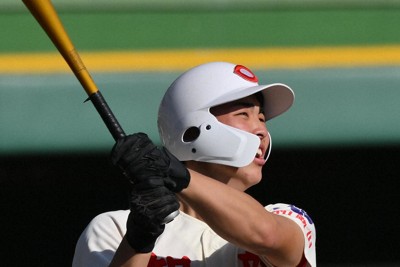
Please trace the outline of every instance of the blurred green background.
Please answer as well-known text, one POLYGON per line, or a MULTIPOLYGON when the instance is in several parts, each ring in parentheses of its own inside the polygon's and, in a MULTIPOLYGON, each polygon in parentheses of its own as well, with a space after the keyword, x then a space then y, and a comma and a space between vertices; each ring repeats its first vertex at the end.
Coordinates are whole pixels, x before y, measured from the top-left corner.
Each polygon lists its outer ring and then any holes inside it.
MULTIPOLYGON (((126 1, 75 1, 59 1, 53 2, 75 46, 80 52, 135 51, 173 51, 181 49, 191 49, 197 51, 227 48, 281 48, 352 47, 357 54, 357 47, 373 46, 384 54, 388 46, 397 47, 400 43, 399 27, 400 17, 399 1, 245 1, 126 1)), ((322 65, 311 68, 284 68, 272 65, 254 69, 262 83, 281 82, 290 85, 296 93, 296 102, 293 108, 281 118, 270 122, 269 126, 276 146, 326 146, 370 144, 391 144, 400 142, 400 125, 396 116, 400 113, 400 58, 393 62, 380 62, 347 66, 350 62, 342 61, 344 65, 326 66, 322 65)), ((68 69, 62 73, 23 73, 3 71, 0 75, 0 154, 7 154, 56 151, 95 151, 108 149, 112 141, 109 134, 90 103, 82 104, 86 97, 83 90, 68 69)), ((127 133, 145 130, 157 142, 156 115, 158 105, 163 93, 172 81, 184 70, 171 67, 169 71, 91 71, 92 76, 127 133)), ((1 29, 0 56, 45 53, 53 53, 58 56, 55 48, 22 3, 8 0, 2 2, 0 19, 1 29)), ((235 63, 247 65, 244 57, 242 62, 235 63)), ((112 62, 112 56, 103 60, 112 62)), ((335 55, 327 53, 327 58, 335 55)), ((9 65, 14 62, 8 58, 9 65)))

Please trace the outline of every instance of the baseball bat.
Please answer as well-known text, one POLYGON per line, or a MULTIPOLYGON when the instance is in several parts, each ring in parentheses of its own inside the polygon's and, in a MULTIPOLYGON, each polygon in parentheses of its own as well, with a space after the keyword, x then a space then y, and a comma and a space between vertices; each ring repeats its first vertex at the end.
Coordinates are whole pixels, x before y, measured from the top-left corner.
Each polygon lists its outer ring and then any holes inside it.
POLYGON ((22 0, 23 2, 41 26, 65 60, 84 89, 103 120, 105 124, 115 140, 118 140, 126 135, 102 95, 85 66, 69 37, 53 5, 50 0, 22 0))
MULTIPOLYGON (((116 118, 102 95, 80 57, 64 27, 52 3, 50 0, 22 0, 22 1, 46 33, 65 60, 76 77, 86 92, 111 134, 115 141, 125 136, 124 132, 116 118)), ((179 211, 175 211, 169 215, 164 219, 164 223, 167 223, 175 218, 179 213, 179 211)))

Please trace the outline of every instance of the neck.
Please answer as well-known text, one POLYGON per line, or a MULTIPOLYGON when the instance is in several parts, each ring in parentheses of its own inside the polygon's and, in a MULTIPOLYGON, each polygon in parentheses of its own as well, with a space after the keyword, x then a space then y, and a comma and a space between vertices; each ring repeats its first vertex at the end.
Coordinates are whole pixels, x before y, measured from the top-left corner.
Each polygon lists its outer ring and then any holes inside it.
MULTIPOLYGON (((238 185, 236 179, 234 178, 238 169, 233 167, 216 164, 205 163, 203 162, 189 161, 184 163, 189 171, 193 181, 197 176, 201 176, 206 177, 209 179, 215 180, 234 188, 239 190, 243 190, 242 186, 238 185)), ((202 217, 194 210, 192 206, 183 199, 178 195, 180 202, 180 209, 182 212, 202 221, 203 221, 202 217)))
POLYGON ((224 165, 209 163, 193 161, 186 161, 185 164, 189 171, 195 175, 195 173, 198 173, 202 175, 218 181, 228 185, 230 185, 231 179, 232 181, 237 172, 238 168, 233 167, 224 165))

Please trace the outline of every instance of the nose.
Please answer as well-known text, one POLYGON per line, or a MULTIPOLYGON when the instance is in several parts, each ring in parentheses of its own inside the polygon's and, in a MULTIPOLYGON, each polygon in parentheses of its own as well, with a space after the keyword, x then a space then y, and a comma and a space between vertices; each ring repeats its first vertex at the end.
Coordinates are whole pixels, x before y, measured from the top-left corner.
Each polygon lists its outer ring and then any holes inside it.
POLYGON ((253 134, 257 135, 261 140, 268 136, 268 131, 265 122, 263 122, 258 119, 257 118, 257 122, 254 123, 253 134))

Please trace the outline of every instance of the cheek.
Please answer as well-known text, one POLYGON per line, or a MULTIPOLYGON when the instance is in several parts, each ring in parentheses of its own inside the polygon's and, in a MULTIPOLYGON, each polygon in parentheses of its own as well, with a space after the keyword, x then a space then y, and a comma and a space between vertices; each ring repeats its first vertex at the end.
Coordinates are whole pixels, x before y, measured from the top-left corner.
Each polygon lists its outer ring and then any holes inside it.
POLYGON ((243 129, 243 131, 246 127, 245 123, 237 117, 233 116, 230 114, 225 114, 217 116, 218 121, 226 125, 236 128, 243 129))
POLYGON ((230 116, 226 115, 219 115, 221 116, 217 116, 217 120, 222 123, 228 125, 233 126, 231 125, 235 122, 234 121, 230 116))
POLYGON ((242 120, 235 119, 229 118, 223 121, 219 121, 222 123, 229 126, 242 130, 246 131, 250 131, 250 128, 248 124, 247 124, 242 120))

